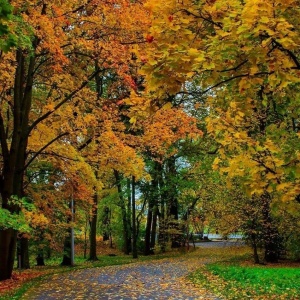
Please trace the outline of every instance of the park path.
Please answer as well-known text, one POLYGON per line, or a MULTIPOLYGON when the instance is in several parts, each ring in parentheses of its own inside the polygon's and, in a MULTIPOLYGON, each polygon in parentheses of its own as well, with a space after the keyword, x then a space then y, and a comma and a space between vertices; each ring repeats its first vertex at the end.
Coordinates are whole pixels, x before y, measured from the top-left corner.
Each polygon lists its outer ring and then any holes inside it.
POLYGON ((40 285, 28 291, 24 296, 23 300, 47 300, 62 299, 67 300, 92 299, 117 299, 122 300, 136 299, 140 300, 149 299, 157 299, 161 300, 168 299, 197 299, 214 300, 219 299, 207 291, 195 286, 185 278, 190 273, 204 265, 208 261, 194 256, 181 257, 165 259, 150 262, 134 263, 129 265, 113 266, 102 268, 94 268, 74 271, 70 273, 54 275, 50 277, 40 285))

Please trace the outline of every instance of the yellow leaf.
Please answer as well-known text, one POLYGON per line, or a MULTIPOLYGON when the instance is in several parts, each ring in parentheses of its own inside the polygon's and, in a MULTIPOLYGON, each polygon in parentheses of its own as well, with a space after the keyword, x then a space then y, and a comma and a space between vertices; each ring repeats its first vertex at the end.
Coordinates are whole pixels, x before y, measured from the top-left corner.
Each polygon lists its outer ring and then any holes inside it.
POLYGON ((136 117, 132 117, 129 121, 129 123, 134 124, 135 124, 137 120, 136 117))
POLYGON ((172 104, 173 103, 169 102, 165 104, 164 104, 162 108, 164 110, 166 110, 172 108, 172 104))

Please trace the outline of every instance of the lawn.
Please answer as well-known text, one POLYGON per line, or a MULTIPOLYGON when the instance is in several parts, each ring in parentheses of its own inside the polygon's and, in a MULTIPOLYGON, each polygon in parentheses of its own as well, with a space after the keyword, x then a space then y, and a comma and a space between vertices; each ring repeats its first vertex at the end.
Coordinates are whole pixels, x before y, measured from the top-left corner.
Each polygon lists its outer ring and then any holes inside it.
POLYGON ((245 265, 245 260, 240 260, 240 262, 227 262, 229 261, 218 262, 206 265, 205 267, 190 275, 190 279, 195 283, 205 287, 215 294, 226 299, 260 299, 264 300, 271 299, 280 299, 293 300, 300 299, 300 265, 294 264, 294 266, 287 266, 287 263, 281 263, 274 265, 254 265, 247 263, 245 265))

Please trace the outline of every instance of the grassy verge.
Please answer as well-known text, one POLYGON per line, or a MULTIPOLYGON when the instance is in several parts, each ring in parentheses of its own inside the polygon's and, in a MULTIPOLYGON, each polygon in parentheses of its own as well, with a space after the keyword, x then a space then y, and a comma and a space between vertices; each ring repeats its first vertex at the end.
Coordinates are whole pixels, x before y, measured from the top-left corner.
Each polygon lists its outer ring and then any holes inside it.
POLYGON ((293 300, 300 299, 300 270, 299 265, 294 267, 288 267, 284 264, 268 265, 255 265, 250 263, 244 264, 247 260, 247 256, 234 257, 236 259, 227 259, 231 257, 228 254, 226 260, 210 263, 189 276, 191 281, 204 287, 215 295, 229 300, 234 299, 257 299, 265 300, 278 299, 293 300))

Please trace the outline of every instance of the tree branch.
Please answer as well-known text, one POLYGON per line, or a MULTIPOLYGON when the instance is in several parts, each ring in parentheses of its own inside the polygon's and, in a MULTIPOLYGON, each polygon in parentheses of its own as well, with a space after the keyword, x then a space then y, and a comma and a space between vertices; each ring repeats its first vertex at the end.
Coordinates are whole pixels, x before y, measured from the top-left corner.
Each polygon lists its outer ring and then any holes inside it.
POLYGON ((277 47, 277 48, 283 52, 286 52, 289 56, 294 62, 296 66, 296 69, 300 69, 300 63, 298 59, 294 53, 292 51, 285 48, 278 42, 279 41, 274 40, 273 41, 277 47))
POLYGON ((246 60, 245 60, 239 64, 235 67, 229 68, 230 69, 225 69, 221 71, 218 72, 223 72, 236 71, 242 66, 249 61, 248 60, 247 58, 246 60))
POLYGON ((57 110, 64 104, 68 101, 72 99, 73 95, 74 96, 86 86, 100 71, 100 70, 93 72, 88 78, 87 80, 83 81, 81 85, 75 90, 69 94, 65 96, 65 98, 60 102, 50 111, 49 111, 40 117, 31 124, 28 129, 28 136, 32 130, 41 122, 47 118, 57 110))
POLYGON ((59 135, 53 139, 44 146, 41 149, 37 151, 27 163, 24 167, 23 170, 26 170, 28 167, 34 160, 37 156, 41 154, 43 150, 44 150, 49 146, 62 137, 67 135, 70 133, 66 132, 64 133, 63 133, 59 135))

